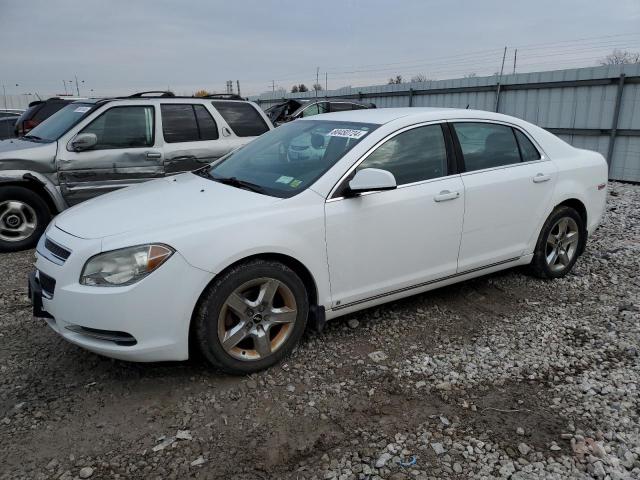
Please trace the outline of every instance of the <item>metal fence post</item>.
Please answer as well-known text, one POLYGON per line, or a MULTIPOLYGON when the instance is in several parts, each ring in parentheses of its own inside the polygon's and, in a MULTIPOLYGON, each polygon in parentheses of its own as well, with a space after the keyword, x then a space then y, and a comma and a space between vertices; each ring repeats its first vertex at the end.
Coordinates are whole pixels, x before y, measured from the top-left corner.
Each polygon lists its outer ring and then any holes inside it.
POLYGON ((413 106, 413 99, 414 91, 412 87, 411 89, 410 87, 409 92, 408 106, 411 107, 413 106))
POLYGON ((501 84, 499 81, 497 84, 496 93, 495 108, 495 112, 498 112, 499 110, 499 104, 501 89, 501 84))
POLYGON ((608 150, 607 156, 608 170, 610 172, 613 160, 613 156, 618 124, 625 79, 625 75, 623 72, 619 77, 617 89, 616 98, 613 115, 612 124, 610 132, 608 150))

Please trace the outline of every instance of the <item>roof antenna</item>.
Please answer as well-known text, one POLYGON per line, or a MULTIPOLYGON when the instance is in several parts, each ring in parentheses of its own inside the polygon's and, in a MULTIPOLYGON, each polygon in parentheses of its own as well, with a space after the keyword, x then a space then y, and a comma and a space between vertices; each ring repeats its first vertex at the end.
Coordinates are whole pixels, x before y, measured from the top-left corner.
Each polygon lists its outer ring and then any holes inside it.
POLYGON ((466 108, 464 109, 469 109, 470 104, 467 104, 466 108))

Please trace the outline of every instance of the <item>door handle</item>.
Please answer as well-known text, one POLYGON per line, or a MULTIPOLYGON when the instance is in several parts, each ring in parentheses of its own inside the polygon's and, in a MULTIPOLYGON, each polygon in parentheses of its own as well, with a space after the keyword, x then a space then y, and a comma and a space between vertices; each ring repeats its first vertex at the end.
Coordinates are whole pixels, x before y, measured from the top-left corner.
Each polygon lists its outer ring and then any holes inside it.
POLYGON ((540 183, 548 181, 551 179, 551 176, 547 174, 539 173, 538 173, 532 179, 534 183, 540 183))
POLYGON ((456 191, 452 192, 448 190, 442 190, 438 195, 434 196, 434 201, 436 202, 440 202, 452 200, 459 198, 460 194, 460 193, 456 191))
POLYGON ((146 158, 151 159, 157 159, 161 158, 161 153, 155 152, 147 152, 146 154, 146 158))

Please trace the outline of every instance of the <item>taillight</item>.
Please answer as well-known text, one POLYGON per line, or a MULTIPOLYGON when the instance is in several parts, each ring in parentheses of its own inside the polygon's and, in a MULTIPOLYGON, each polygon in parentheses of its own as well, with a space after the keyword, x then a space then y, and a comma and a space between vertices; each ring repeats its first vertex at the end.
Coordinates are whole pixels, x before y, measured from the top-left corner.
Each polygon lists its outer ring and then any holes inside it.
POLYGON ((24 134, 28 133, 31 129, 35 128, 39 123, 38 121, 34 120, 27 120, 22 124, 23 134, 24 134))

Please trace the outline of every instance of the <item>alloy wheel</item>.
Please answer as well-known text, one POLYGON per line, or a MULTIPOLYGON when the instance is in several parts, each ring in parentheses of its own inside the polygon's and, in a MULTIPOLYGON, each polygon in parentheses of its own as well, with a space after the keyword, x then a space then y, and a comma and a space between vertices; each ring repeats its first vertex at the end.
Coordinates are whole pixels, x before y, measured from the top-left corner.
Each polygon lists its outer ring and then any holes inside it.
POLYGON ((577 253, 580 236, 579 228, 575 220, 570 217, 561 217, 553 226, 549 232, 547 239, 545 254, 547 264, 552 272, 559 272, 568 267, 577 253))
POLYGON ((16 200, 8 200, 0 203, 0 240, 11 242, 17 242, 22 241, 30 237, 37 228, 37 218, 35 210, 29 204, 16 200))
POLYGON ((224 350, 233 358, 245 361, 253 361, 263 359, 271 355, 280 349, 292 333, 298 312, 295 296, 289 287, 279 280, 272 278, 260 278, 245 283, 234 290, 224 303, 218 318, 218 338, 224 350))

